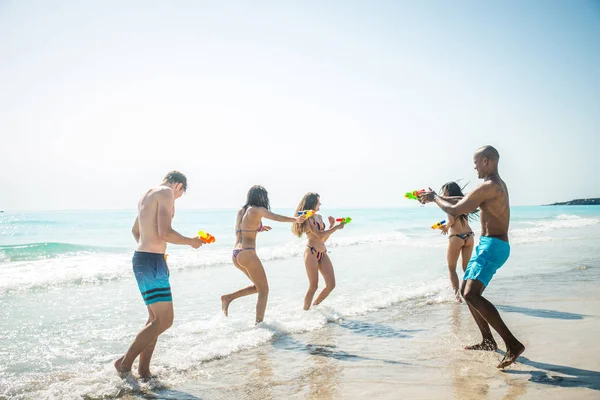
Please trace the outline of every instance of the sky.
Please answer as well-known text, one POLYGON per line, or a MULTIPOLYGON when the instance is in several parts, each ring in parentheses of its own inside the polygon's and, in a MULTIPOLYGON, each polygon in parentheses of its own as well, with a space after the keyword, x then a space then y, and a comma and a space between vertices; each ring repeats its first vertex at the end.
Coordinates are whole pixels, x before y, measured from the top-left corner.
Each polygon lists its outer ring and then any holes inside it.
POLYGON ((306 191, 319 192, 324 207, 406 207, 405 192, 430 186, 437 189, 447 181, 461 179, 471 190, 478 182, 472 155, 479 146, 490 144, 500 150, 500 174, 508 185, 513 205, 533 205, 585 197, 599 197, 600 143, 600 1, 571 0, 483 1, 175 1, 0 1, 0 209, 132 209, 148 187, 159 183, 167 172, 176 168, 187 175, 190 188, 177 207, 195 209, 228 208, 243 206, 248 189, 256 183, 267 187, 274 208, 295 207, 306 191))

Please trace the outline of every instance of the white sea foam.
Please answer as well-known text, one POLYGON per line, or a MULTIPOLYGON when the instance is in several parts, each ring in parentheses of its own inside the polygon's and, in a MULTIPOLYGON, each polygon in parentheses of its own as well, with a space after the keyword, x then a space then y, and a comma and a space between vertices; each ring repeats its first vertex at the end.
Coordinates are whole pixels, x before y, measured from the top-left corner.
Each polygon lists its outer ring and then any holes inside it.
POLYGON ((528 227, 513 229, 509 232, 511 237, 511 242, 516 243, 531 243, 551 241, 558 239, 563 240, 565 235, 558 237, 550 235, 561 232, 567 233, 572 232, 575 236, 577 233, 577 229, 593 226, 600 224, 600 218, 584 218, 574 215, 561 214, 555 218, 550 220, 532 222, 528 223, 528 227))
MULTIPOLYGON (((255 326, 245 315, 232 318, 216 315, 202 320, 190 321, 178 325, 175 332, 167 331, 161 338, 161 344, 154 371, 159 374, 163 385, 174 386, 202 374, 202 363, 229 356, 234 353, 261 345, 277 337, 318 330, 329 323, 345 323, 352 330, 351 318, 399 303, 405 304, 406 312, 418 312, 419 308, 432 303, 453 301, 445 292, 446 281, 437 280, 426 284, 417 284, 402 289, 392 286, 374 288, 357 296, 341 296, 327 305, 314 308, 308 313, 298 309, 295 301, 287 301, 269 309, 269 321, 255 326)), ((114 398, 135 390, 144 390, 144 385, 136 389, 118 379, 110 362, 119 355, 96 355, 89 364, 75 363, 50 373, 35 373, 0 376, 0 395, 16 399, 49 399, 114 398)))
MULTIPOLYGON (((10 262, 2 265, 3 278, 0 282, 0 295, 8 292, 32 290, 72 285, 95 284, 127 278, 131 278, 131 253, 127 253, 103 253, 83 254, 47 259, 10 262)), ((231 249, 206 247, 196 251, 175 248, 168 258, 170 271, 177 271, 219 267, 231 265, 231 249)), ((399 232, 375 234, 358 237, 331 239, 328 243, 329 248, 340 248, 374 244, 379 243, 418 246, 439 246, 440 244, 427 239, 410 240, 407 236, 399 232)), ((263 262, 302 257, 305 250, 304 242, 291 241, 280 245, 258 247, 257 253, 263 262)))

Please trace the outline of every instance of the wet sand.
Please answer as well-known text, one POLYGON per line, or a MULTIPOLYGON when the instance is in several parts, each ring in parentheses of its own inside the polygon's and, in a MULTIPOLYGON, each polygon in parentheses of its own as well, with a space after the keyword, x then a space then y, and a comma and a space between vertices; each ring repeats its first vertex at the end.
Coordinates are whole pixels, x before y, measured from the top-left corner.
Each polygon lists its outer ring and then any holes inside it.
MULTIPOLYGON (((597 336, 600 331, 600 283, 591 281, 573 283, 559 292, 549 287, 544 291, 533 285, 532 290, 523 290, 529 285, 509 279, 498 280, 488 291, 487 296, 499 309, 508 326, 527 348, 516 364, 502 371, 495 368, 503 356, 504 345, 498 336, 499 352, 465 351, 462 346, 480 341, 477 329, 465 305, 439 298, 421 299, 405 302, 362 316, 346 320, 334 320, 321 330, 291 335, 279 334, 269 343, 200 365, 194 371, 187 371, 185 382, 173 389, 144 388, 144 395, 128 395, 124 398, 207 399, 421 399, 444 398, 467 399, 513 399, 522 398, 565 399, 600 399, 600 347, 597 343, 597 336)), ((334 314, 333 310, 323 307, 319 312, 334 314)))

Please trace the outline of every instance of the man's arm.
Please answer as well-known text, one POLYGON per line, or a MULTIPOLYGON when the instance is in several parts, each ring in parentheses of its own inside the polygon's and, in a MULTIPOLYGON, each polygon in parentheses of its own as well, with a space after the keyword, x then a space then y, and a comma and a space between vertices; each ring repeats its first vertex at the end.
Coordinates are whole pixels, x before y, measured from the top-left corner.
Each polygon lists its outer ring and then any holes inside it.
POLYGON ((134 224, 132 228, 132 233, 136 241, 136 243, 139 243, 140 238, 140 234, 139 223, 138 217, 136 217, 134 224))
POLYGON ((456 217, 460 215, 466 214, 476 209, 486 200, 492 195, 491 186, 485 183, 484 183, 471 192, 455 204, 450 204, 452 203, 439 196, 434 192, 429 192, 424 195, 423 194, 424 202, 429 202, 434 201, 443 211, 452 216, 456 217))
POLYGON ((438 197, 447 202, 451 204, 456 204, 465 197, 461 196, 451 196, 447 197, 441 196, 438 195, 438 197))
POLYGON ((158 211, 157 215, 158 223, 158 234, 160 239, 173 244, 194 246, 195 243, 201 240, 194 240, 197 238, 189 238, 182 235, 173 229, 171 224, 174 213, 174 195, 173 191, 169 189, 170 190, 163 190, 157 193, 158 203, 158 211))
MULTIPOLYGON (((436 193, 429 186, 429 190, 423 194, 418 194, 418 201, 422 203, 423 204, 434 201, 432 200, 434 199, 427 197, 432 193, 436 193)), ((462 200, 464 196, 440 196, 436 194, 439 197, 443 200, 451 204, 456 204, 461 200, 462 200)))

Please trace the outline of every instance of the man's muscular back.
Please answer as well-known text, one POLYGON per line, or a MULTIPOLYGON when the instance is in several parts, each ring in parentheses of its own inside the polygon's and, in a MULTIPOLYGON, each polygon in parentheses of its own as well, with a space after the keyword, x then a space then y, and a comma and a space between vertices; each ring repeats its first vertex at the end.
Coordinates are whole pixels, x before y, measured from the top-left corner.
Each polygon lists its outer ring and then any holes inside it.
POLYGON ((167 242, 160 238, 158 226, 158 217, 159 207, 166 202, 170 202, 171 209, 174 204, 172 189, 162 186, 158 186, 149 190, 140 200, 138 204, 138 217, 140 234, 140 238, 137 250, 140 251, 156 253, 165 253, 167 242))
POLYGON ((481 221, 482 231, 480 235, 494 237, 508 242, 508 232, 510 217, 509 195, 507 187, 503 180, 497 175, 482 184, 482 186, 486 186, 486 199, 480 204, 481 214, 481 221))

